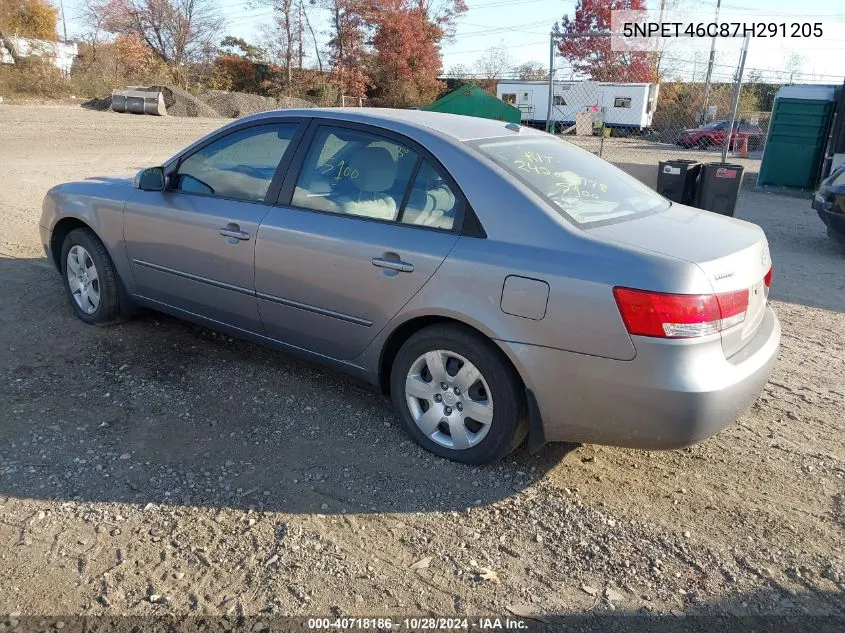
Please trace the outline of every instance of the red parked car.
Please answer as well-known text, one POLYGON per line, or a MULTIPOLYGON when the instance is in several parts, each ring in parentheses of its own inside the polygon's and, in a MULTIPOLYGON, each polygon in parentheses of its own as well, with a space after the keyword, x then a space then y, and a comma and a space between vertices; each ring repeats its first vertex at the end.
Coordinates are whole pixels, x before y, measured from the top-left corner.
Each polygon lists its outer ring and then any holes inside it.
MULTIPOLYGON (((688 129, 683 131, 677 142, 681 147, 690 148, 696 146, 702 149, 723 145, 729 122, 725 120, 718 120, 694 129, 688 129)), ((753 150, 762 147, 764 139, 764 131, 757 125, 734 121, 733 130, 730 141, 730 150, 736 143, 737 139, 747 137, 749 149, 753 150)))

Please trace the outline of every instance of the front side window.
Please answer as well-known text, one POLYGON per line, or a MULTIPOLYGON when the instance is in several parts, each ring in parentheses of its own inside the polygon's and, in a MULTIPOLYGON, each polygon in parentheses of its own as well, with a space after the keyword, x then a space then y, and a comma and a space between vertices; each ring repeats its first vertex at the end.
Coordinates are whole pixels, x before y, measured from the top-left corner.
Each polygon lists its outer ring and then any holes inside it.
POLYGON ((298 127, 297 123, 277 123, 250 127, 233 132, 207 145, 188 157, 180 164, 176 174, 173 189, 183 192, 215 196, 253 202, 263 202, 276 170, 298 127))
POLYGON ((475 147, 548 201, 557 212, 574 223, 585 227, 619 221, 665 209, 669 206, 668 201, 632 177, 591 153, 562 140, 551 137, 536 136, 517 139, 501 138, 470 142, 475 147))
POLYGON ((383 137, 361 131, 323 126, 318 129, 302 167, 292 198, 293 206, 314 210, 396 221, 418 157, 416 152, 404 145, 383 137))

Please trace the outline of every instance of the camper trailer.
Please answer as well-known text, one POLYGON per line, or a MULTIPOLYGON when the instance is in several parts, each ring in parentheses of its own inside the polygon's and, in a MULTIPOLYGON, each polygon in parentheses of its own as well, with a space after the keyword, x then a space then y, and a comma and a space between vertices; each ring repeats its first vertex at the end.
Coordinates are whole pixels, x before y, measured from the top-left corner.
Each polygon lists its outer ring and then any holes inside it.
MULTIPOLYGON (((576 114, 580 112, 592 113, 592 119, 599 124, 623 133, 642 132, 650 129, 657 101, 659 85, 644 83, 618 83, 586 81, 554 82, 553 88, 552 119, 558 128, 575 125, 576 114)), ((549 85, 546 81, 533 81, 503 80, 498 82, 497 97, 521 110, 521 122, 526 125, 542 128, 547 128, 549 85)))

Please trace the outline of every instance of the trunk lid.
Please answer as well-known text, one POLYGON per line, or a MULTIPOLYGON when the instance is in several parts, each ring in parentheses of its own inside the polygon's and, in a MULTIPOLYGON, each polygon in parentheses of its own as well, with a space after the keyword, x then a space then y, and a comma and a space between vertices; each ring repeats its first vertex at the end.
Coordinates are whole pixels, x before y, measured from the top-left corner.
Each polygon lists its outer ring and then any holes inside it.
POLYGON ((673 203, 667 210, 640 218, 588 229, 589 234, 651 251, 693 263, 703 270, 717 294, 747 289, 749 293, 749 303, 745 318, 741 323, 721 332, 725 356, 730 357, 742 349, 759 327, 764 317, 768 293, 763 279, 771 267, 769 248, 763 229, 754 224, 702 210, 673 203))

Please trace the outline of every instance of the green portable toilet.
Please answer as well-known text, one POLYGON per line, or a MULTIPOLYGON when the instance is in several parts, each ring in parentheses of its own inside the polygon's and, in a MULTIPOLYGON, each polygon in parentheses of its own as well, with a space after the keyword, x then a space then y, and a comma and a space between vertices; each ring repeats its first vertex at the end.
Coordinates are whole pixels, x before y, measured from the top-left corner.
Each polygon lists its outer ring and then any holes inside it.
POLYGON ((421 108, 423 110, 471 116, 517 123, 521 122, 521 114, 520 110, 501 100, 474 84, 468 84, 450 92, 434 102, 421 108))
POLYGON ((780 89, 776 94, 764 153, 757 182, 757 186, 770 185, 814 190, 820 168, 834 105, 835 87, 831 86, 807 85, 803 86, 788 86, 780 89))

